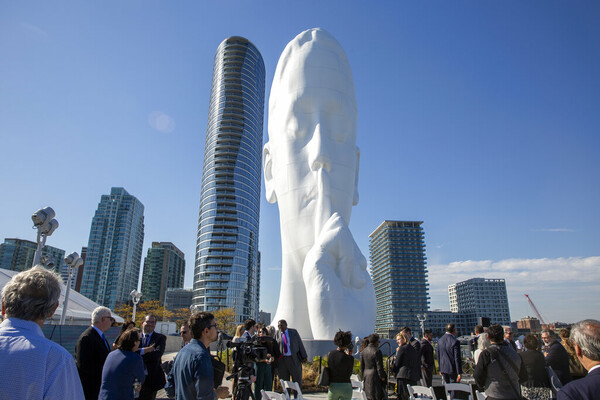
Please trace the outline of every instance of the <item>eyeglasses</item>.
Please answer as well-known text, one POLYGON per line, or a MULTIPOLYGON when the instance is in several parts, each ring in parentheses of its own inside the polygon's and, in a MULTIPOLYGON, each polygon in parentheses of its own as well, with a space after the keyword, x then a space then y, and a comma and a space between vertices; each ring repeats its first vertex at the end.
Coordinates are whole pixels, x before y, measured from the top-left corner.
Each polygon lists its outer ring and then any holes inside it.
POLYGON ((209 325, 209 328, 216 327, 214 328, 218 329, 218 324, 216 323, 214 324, 209 325))
POLYGON ((181 331, 180 334, 181 335, 187 334, 189 331, 181 331))

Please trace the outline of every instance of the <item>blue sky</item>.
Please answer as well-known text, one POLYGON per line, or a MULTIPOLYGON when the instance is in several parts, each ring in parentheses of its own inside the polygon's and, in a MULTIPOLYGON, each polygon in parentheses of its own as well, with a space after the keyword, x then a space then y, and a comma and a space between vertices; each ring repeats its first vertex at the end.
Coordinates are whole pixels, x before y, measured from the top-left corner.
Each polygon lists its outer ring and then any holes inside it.
MULTIPOLYGON (((532 314, 522 293, 529 293, 546 320, 570 322, 587 317, 600 318, 596 307, 600 300, 600 137, 600 5, 596 2, 410 2, 309 1, 303 2, 193 1, 16 2, 0 1, 0 188, 0 237, 35 238, 29 215, 46 204, 55 208, 60 227, 47 243, 71 252, 87 244, 92 216, 101 196, 115 186, 122 186, 144 203, 146 228, 144 256, 152 241, 173 241, 186 255, 186 286, 191 286, 203 157, 213 59, 218 44, 228 36, 242 35, 254 43, 265 59, 267 96, 280 52, 295 35, 308 28, 321 27, 331 32, 345 48, 353 70, 358 106, 358 144, 361 150, 359 185, 360 203, 354 209, 350 227, 360 248, 368 259, 368 235, 385 219, 424 220, 432 308, 448 309, 447 285, 472 277, 506 278, 513 320, 532 314)), ((278 298, 281 260, 277 205, 268 204, 262 195, 260 241, 262 268, 261 308, 274 313, 278 298)), ((265 109, 265 143, 268 113, 265 109)))

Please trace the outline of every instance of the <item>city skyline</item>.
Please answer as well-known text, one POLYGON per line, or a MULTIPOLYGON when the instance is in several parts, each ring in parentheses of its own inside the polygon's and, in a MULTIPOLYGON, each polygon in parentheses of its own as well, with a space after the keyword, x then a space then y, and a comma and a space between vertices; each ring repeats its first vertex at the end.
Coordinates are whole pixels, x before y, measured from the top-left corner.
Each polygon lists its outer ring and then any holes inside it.
MULTIPOLYGON (((546 320, 572 322, 587 317, 600 318, 594 306, 600 299, 600 218, 599 157, 600 51, 600 4, 574 5, 538 1, 513 5, 433 2, 429 4, 318 2, 252 7, 244 3, 207 1, 200 4, 45 4, 3 3, 0 15, 0 83, 0 135, 3 145, 0 211, 0 238, 36 239, 29 216, 47 204, 55 209, 60 226, 46 243, 70 253, 86 245, 98 197, 112 187, 124 187, 145 205, 144 251, 155 241, 171 241, 186 254, 186 287, 192 286, 200 185, 196 177, 202 165, 214 50, 224 38, 237 35, 250 39, 261 52, 265 63, 266 93, 270 88, 277 60, 286 43, 303 30, 319 26, 331 32, 345 49, 353 72, 359 112, 357 143, 361 150, 358 203, 349 226, 364 256, 368 255, 368 235, 385 219, 424 221, 430 307, 449 310, 447 286, 472 278, 505 279, 513 321, 533 314, 523 294, 529 294, 546 320)), ((268 204, 261 189, 260 241, 262 282, 260 308, 274 314, 279 290, 281 255, 277 206, 268 204)))

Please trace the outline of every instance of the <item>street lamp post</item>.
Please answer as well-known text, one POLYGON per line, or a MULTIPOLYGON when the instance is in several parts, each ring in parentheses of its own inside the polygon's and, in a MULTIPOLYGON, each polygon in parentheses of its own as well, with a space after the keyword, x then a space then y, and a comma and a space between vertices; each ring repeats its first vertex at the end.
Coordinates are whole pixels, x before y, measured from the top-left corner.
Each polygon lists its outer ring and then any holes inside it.
POLYGON ((78 268, 83 265, 83 259, 80 258, 78 252, 72 252, 64 259, 66 264, 68 267, 68 276, 64 302, 63 303, 63 308, 60 321, 60 325, 64 325, 65 321, 69 298, 71 282, 73 272, 78 268))
POLYGON ((137 304, 138 304, 142 296, 142 293, 134 289, 130 294, 133 304, 133 312, 132 319, 135 323, 135 317, 137 304))
POLYGON ((34 266, 41 263, 42 250, 45 245, 47 237, 51 235, 59 226, 58 222, 55 218, 55 211, 50 207, 45 207, 38 210, 31 217, 34 224, 34 228, 37 229, 37 246, 32 266, 34 266))
POLYGON ((419 320, 422 333, 422 337, 424 337, 425 333, 425 331, 424 333, 425 328, 424 324, 427 318, 427 314, 417 314, 417 319, 419 320))

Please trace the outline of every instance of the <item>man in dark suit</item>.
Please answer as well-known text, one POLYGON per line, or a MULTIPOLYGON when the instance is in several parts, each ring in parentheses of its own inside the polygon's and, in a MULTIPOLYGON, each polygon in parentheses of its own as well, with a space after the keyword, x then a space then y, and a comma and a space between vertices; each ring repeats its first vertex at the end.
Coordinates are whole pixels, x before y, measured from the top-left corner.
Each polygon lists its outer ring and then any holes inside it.
POLYGON ((575 380, 563 387, 557 394, 557 400, 586 400, 597 399, 600 393, 600 321, 594 320, 584 320, 574 324, 571 328, 570 340, 574 343, 575 353, 583 366, 588 372, 587 376, 583 378, 575 380))
POLYGON ((557 341, 555 332, 549 329, 543 329, 541 335, 542 340, 546 346, 544 353, 546 360, 546 365, 551 367, 554 371, 563 385, 565 385, 571 381, 572 377, 570 373, 569 362, 569 355, 565 348, 557 341))
POLYGON ((437 355, 440 372, 446 383, 460 382, 462 371, 462 360, 461 356, 460 343, 455 336, 457 332, 454 323, 448 323, 445 328, 446 333, 438 340, 437 355))
POLYGON ((424 337, 421 342, 421 364, 424 375, 426 387, 432 387, 432 380, 433 372, 435 364, 434 357, 434 352, 432 344, 433 335, 431 329, 427 329, 423 332, 425 333, 424 337))
POLYGON ((279 346, 280 351, 282 355, 277 362, 278 377, 289 382, 291 376, 292 380, 302 386, 302 368, 301 363, 307 361, 307 354, 299 334, 296 329, 288 328, 285 320, 278 321, 278 330, 276 334, 276 340, 279 346))
POLYGON ((110 309, 103 307, 97 307, 92 313, 92 325, 83 332, 76 343, 75 355, 77 367, 86 400, 97 400, 101 386, 102 372, 103 366, 107 357, 111 349, 103 333, 111 327, 113 320, 110 309))
POLYGON ((155 400, 157 391, 164 388, 166 381, 165 375, 161 367, 161 358, 165 350, 166 342, 166 336, 154 331, 157 319, 153 314, 146 315, 142 324, 143 333, 140 353, 142 356, 147 374, 146 379, 143 384, 140 393, 140 400, 155 400), (144 348, 152 347, 153 351, 145 353, 144 348))

